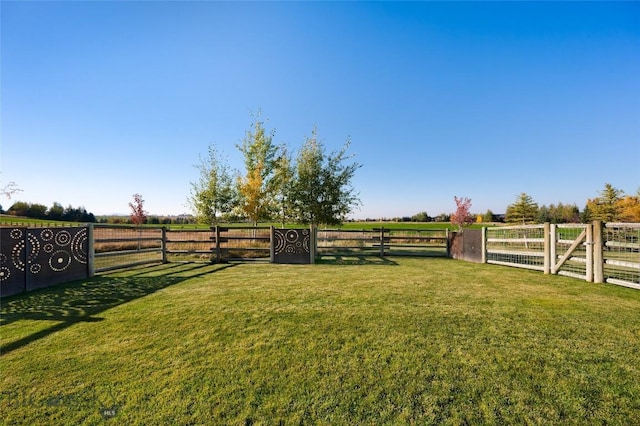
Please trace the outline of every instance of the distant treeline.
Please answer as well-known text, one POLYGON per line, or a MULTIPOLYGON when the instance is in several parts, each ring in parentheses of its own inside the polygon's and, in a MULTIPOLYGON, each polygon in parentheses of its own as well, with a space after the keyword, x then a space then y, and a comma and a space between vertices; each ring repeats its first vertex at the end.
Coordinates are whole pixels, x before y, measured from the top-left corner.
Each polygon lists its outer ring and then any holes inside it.
POLYGON ((86 211, 85 207, 75 207, 71 206, 63 207, 60 203, 54 202, 52 206, 48 208, 44 205, 36 203, 19 202, 13 204, 6 212, 0 207, 0 214, 6 214, 14 216, 25 217, 35 219, 58 221, 79 222, 87 223, 90 222, 96 222, 95 216, 91 213, 86 211))
MULTIPOLYGON (((168 216, 160 216, 152 215, 146 217, 144 221, 145 224, 156 225, 185 224, 195 224, 196 220, 194 216, 190 215, 168 216)), ((132 224, 133 222, 130 216, 111 215, 109 216, 100 216, 96 219, 98 223, 115 224, 132 224)))

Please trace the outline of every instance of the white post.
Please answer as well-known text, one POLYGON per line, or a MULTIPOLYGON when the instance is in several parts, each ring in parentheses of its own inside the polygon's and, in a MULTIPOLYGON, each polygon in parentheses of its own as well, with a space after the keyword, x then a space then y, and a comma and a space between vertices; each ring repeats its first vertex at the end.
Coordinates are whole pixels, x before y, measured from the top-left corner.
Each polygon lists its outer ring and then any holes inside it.
POLYGON ((594 251, 593 230, 593 224, 587 224, 586 231, 587 231, 586 236, 586 276, 585 278, 587 282, 593 282, 594 274, 594 264, 593 255, 594 251))
POLYGON ((544 255, 543 274, 550 274, 550 266, 551 262, 550 253, 550 223, 545 221, 544 226, 544 255))
POLYGON ((557 274, 555 267, 557 259, 557 224, 551 224, 550 227, 550 270, 552 274, 557 274))
POLYGON ((604 266, 603 249, 602 226, 602 222, 597 220, 593 222, 593 238, 594 242, 593 247, 593 265, 594 271, 593 282, 598 283, 604 283, 604 272, 603 270, 604 266))

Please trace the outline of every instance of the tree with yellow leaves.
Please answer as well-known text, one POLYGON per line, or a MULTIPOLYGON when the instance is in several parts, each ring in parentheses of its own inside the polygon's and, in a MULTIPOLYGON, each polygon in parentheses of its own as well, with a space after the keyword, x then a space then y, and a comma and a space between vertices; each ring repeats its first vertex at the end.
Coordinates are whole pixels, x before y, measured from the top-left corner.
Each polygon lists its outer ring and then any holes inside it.
POLYGON ((252 129, 247 132, 241 144, 237 146, 244 156, 245 168, 245 176, 238 178, 238 191, 240 198, 240 210, 256 225, 262 219, 268 219, 272 208, 273 200, 270 182, 274 170, 277 147, 272 143, 274 132, 268 134, 258 112, 252 125, 252 129))
POLYGON ((635 196, 627 195, 618 201, 618 205, 620 210, 620 220, 624 222, 640 222, 640 187, 635 196))

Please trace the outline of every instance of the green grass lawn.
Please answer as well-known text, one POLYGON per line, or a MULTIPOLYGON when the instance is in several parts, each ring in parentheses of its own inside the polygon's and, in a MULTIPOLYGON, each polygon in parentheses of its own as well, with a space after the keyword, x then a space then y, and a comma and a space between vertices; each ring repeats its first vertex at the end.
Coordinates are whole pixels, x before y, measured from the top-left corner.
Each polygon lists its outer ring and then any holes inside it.
POLYGON ((235 265, 168 264, 110 274, 2 301, 0 336, 0 423, 7 424, 180 424, 349 424, 638 424, 640 420, 640 291, 497 266, 472 264, 448 259, 417 259, 339 258, 312 265, 239 264, 235 265))

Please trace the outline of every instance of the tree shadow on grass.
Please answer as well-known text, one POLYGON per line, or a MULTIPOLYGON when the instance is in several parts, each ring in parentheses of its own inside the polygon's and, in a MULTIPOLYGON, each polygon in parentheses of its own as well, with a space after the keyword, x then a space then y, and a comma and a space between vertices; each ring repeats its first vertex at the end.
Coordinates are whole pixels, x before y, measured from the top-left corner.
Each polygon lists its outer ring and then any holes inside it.
POLYGON ((206 275, 234 266, 233 264, 219 265, 190 263, 188 264, 172 264, 158 265, 92 277, 86 280, 72 282, 32 292, 10 297, 3 300, 0 312, 0 326, 3 327, 19 320, 57 322, 57 324, 2 345, 0 355, 11 352, 28 344, 80 322, 98 322, 104 319, 96 316, 111 308, 148 295, 162 289, 190 279, 206 275))
POLYGON ((378 256, 366 255, 354 255, 350 254, 348 255, 322 255, 316 259, 316 264, 343 265, 397 265, 397 263, 387 258, 378 256))

